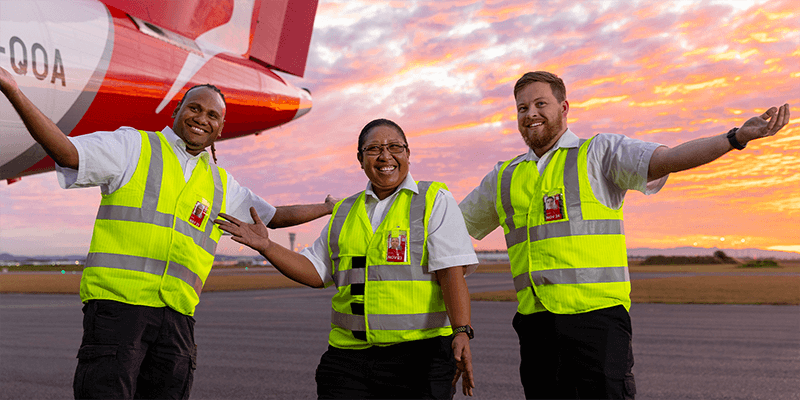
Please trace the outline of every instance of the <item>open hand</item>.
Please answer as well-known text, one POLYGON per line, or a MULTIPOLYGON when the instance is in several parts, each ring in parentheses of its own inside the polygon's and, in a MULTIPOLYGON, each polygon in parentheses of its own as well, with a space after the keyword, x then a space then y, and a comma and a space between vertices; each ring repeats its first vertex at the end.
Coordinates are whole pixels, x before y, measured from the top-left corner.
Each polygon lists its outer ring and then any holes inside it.
POLYGON ((741 138, 740 143, 745 144, 751 140, 775 135, 780 130, 788 123, 790 119, 789 104, 785 104, 779 108, 773 107, 757 117, 753 117, 747 120, 740 129, 736 132, 737 140, 741 138))
POLYGON ((455 387, 459 379, 463 374, 462 385, 462 391, 465 396, 472 396, 475 386, 471 358, 471 353, 469 345, 469 339, 466 335, 458 334, 453 338, 452 347, 454 352, 454 356, 457 364, 457 369, 456 374, 452 382, 453 390, 456 391, 455 387))
POLYGON ((263 254, 271 243, 269 237, 267 228, 258 215, 254 207, 250 207, 250 214, 254 221, 254 224, 249 224, 224 213, 220 213, 218 218, 213 222, 218 225, 220 229, 233 235, 232 239, 237 242, 244 244, 263 254))

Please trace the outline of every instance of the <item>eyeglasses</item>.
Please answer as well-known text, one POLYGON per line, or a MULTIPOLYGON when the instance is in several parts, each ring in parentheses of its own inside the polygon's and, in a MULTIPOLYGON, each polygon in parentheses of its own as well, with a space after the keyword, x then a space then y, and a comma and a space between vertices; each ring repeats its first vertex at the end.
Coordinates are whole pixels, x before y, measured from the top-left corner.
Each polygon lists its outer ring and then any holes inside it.
POLYGON ((372 145, 364 148, 360 151, 365 154, 371 156, 376 156, 382 153, 384 148, 387 148, 390 153, 395 154, 399 154, 404 152, 409 146, 402 144, 392 143, 390 144, 372 145))

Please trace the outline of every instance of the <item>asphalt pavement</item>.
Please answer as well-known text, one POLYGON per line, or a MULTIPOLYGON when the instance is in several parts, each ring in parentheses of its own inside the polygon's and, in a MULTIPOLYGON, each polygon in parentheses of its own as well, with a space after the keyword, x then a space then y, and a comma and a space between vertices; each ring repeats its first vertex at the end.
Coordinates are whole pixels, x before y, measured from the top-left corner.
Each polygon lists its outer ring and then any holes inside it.
MULTIPOLYGON (((639 399, 800 399, 800 306, 763 306, 634 304, 631 310, 634 336, 635 374, 639 399)), ((198 347, 198 365, 191 399, 315 399, 314 369, 327 346, 331 290, 299 289, 204 293, 197 309, 195 334, 198 347)), ((36 295, 0 294, 0 399, 63 399, 72 397, 71 385, 82 328, 81 304, 77 295, 36 295)), ((477 337, 471 342, 477 385, 474 399, 524 398, 518 373, 518 340, 511 326, 516 304, 507 302, 472 302, 472 318, 477 337)), ((467 278, 470 289, 475 292, 508 289, 511 279, 503 274, 475 274, 467 278)))

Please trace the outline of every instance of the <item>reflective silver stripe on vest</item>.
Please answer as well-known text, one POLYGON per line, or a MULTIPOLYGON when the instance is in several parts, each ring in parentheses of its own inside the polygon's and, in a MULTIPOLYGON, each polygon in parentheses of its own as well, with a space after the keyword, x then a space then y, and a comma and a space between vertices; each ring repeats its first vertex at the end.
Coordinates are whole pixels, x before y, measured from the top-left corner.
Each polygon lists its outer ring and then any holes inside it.
POLYGON ((527 288, 532 286, 531 281, 527 272, 522 274, 518 275, 513 278, 513 281, 516 292, 519 292, 527 288))
POLYGON ((418 270, 418 272, 410 271, 411 275, 418 275, 428 271, 426 265, 423 271, 421 265, 425 234, 424 222, 427 193, 432 183, 429 181, 420 181, 418 184, 418 193, 411 198, 409 216, 410 229, 409 250, 410 256, 409 258, 410 264, 407 268, 410 270, 418 270))
POLYGON ((527 231, 526 227, 520 227, 509 231, 509 233, 505 235, 505 239, 507 247, 507 249, 517 244, 526 242, 528 238, 527 231))
MULTIPOLYGON (((213 256, 216 248, 216 242, 210 239, 209 235, 205 232, 201 231, 182 219, 176 219, 175 224, 175 231, 191 238, 195 244, 213 256)), ((213 220, 210 216, 207 225, 213 225, 213 220)))
MULTIPOLYGON (((370 330, 401 330, 417 329, 441 328, 446 327, 451 325, 448 317, 446 311, 439 312, 419 314, 391 315, 383 314, 372 314, 368 315, 369 323, 370 330)), ((334 325, 353 331, 362 331, 366 330, 366 325, 364 316, 341 313, 332 310, 331 320, 334 325)))
POLYGON ((141 222, 147 219, 151 220, 151 224, 162 227, 172 228, 173 216, 170 214, 166 214, 155 211, 155 212, 150 211, 146 213, 142 208, 114 205, 101 205, 98 211, 97 219, 122 221, 135 222, 141 222))
MULTIPOLYGON (((630 281, 629 270, 625 267, 608 267, 604 268, 582 268, 533 271, 532 270, 531 276, 535 285, 556 284, 608 283, 617 282, 625 282, 630 281)), ((528 273, 523 273, 513 278, 514 285, 516 293, 532 286, 531 280, 528 276, 528 273)))
MULTIPOLYGON (((166 263, 165 261, 144 257, 106 253, 88 253, 84 268, 95 267, 100 267, 111 268, 142 272, 162 276, 166 268, 166 263)), ((203 283, 199 276, 181 264, 171 263, 169 268, 166 274, 181 280, 194 288, 195 292, 199 295, 202 290, 203 283)))
MULTIPOLYGON (((149 131, 147 133, 151 149, 151 157, 150 161, 142 206, 143 211, 144 209, 156 214, 162 181, 163 169, 163 157, 160 139, 157 133, 149 131)), ((153 220, 143 219, 142 222, 149 223, 153 220)))
POLYGON ((366 325, 364 316, 360 315, 356 315, 341 313, 336 311, 332 309, 331 320, 332 323, 337 326, 354 331, 366 331, 366 325))
POLYGON ((341 271, 337 271, 333 276, 334 283, 337 288, 353 284, 362 284, 366 282, 365 275, 365 270, 361 268, 356 269, 350 269, 341 271))
POLYGON ((369 324, 369 328, 373 330, 400 330, 419 329, 440 328, 450 326, 450 322, 445 310, 438 312, 415 314, 392 315, 386 314, 371 314, 368 316, 369 324))
POLYGON ((556 284, 574 284, 597 283, 625 282, 630 281, 628 269, 625 267, 607 267, 603 268, 574 268, 549 270, 531 271, 531 277, 535 285, 556 284))
POLYGON ((203 283, 199 276, 188 268, 180 264, 171 261, 167 270, 167 275, 177 278, 193 287, 198 296, 200 295, 202 291, 203 283))
POLYGON ((100 267, 120 269, 143 272, 160 276, 164 273, 166 266, 166 262, 159 260, 143 257, 106 253, 88 253, 84 268, 95 267, 100 267))
MULTIPOLYGON (((338 208, 336 214, 332 217, 329 233, 329 246, 331 250, 331 257, 333 265, 333 269, 332 274, 337 287, 340 287, 337 281, 341 279, 336 276, 339 271, 340 253, 339 238, 346 219, 351 209, 360 195, 359 193, 345 199, 338 208)), ((364 283, 363 282, 353 282, 356 283, 364 283)))
MULTIPOLYGON (((436 281, 435 274, 430 273, 426 273, 420 268, 411 268, 407 265, 373 265, 366 268, 369 275, 369 281, 436 281)), ((335 283, 337 287, 353 284, 365 283, 365 269, 351 269, 337 272, 334 277, 335 283)))
POLYGON ((618 220, 598 220, 576 221, 573 220, 537 226, 530 228, 530 238, 531 242, 551 238, 565 237, 575 235, 623 234, 624 234, 622 221, 618 220))
POLYGON ((211 168, 215 186, 214 195, 214 201, 211 208, 208 221, 206 225, 204 238, 210 242, 205 246, 197 244, 204 248, 212 255, 214 255, 216 250, 217 242, 210 239, 213 232, 214 226, 213 221, 217 219, 221 210, 225 190, 224 190, 219 168, 215 165, 212 165, 209 161, 209 168, 211 168))
POLYGON ((513 219, 515 212, 511 200, 511 184, 514 171, 525 154, 523 154, 516 157, 506 168, 501 178, 501 203, 506 216, 505 221, 509 231, 505 236, 507 247, 511 247, 516 244, 521 243, 527 240, 527 235, 525 227, 516 227, 513 219))

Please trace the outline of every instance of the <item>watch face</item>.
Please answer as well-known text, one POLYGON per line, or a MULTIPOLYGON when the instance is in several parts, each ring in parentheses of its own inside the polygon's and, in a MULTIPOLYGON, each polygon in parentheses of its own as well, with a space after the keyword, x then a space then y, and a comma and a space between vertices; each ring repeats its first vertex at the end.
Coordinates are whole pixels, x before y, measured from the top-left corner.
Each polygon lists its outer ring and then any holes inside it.
POLYGON ((471 339, 474 337, 474 331, 471 326, 467 325, 465 326, 461 326, 453 329, 454 334, 462 333, 462 332, 467 334, 468 338, 471 339))

